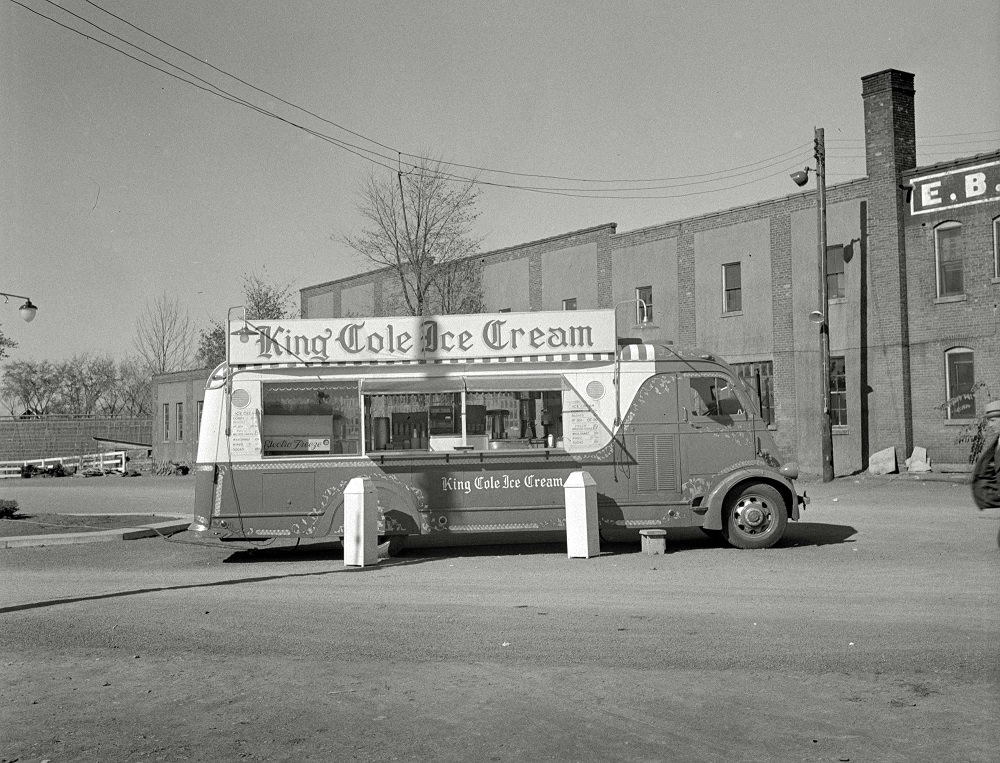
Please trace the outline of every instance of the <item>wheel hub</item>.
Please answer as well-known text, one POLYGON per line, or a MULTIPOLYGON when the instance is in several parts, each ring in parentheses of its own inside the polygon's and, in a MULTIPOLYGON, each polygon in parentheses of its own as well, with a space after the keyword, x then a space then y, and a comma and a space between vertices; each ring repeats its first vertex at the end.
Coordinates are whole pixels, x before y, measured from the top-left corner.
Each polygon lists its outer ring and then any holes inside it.
POLYGON ((747 501, 741 503, 736 510, 736 515, 737 525, 746 532, 755 533, 767 526, 769 520, 769 514, 764 506, 755 501, 747 501))

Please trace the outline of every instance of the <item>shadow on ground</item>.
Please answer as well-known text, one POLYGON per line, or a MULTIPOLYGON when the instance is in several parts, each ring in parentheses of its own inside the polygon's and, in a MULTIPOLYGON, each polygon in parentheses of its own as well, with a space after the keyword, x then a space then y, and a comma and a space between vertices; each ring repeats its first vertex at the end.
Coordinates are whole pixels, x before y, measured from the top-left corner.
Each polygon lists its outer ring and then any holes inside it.
MULTIPOLYGON (((384 545, 379 550, 380 564, 387 565, 411 564, 450 558, 565 555, 567 551, 566 543, 557 542, 518 543, 438 547, 432 548, 407 548, 390 555, 384 545)), ((339 542, 313 543, 308 545, 273 547, 241 548, 224 560, 227 564, 241 564, 322 561, 343 561, 343 550, 339 542)), ((789 524, 783 538, 774 548, 820 546, 853 542, 852 537, 858 532, 855 528, 845 525, 797 522, 789 524)), ((712 549, 722 549, 735 552, 718 533, 707 534, 698 528, 684 528, 669 531, 666 539, 668 553, 712 549)), ((601 541, 601 556, 627 555, 641 553, 641 544, 601 541)))

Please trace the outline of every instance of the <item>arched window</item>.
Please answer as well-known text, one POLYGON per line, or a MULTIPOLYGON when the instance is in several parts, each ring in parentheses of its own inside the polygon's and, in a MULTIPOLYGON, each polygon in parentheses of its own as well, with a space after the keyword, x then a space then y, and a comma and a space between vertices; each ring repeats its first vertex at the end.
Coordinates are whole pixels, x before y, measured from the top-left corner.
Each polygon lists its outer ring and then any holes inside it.
POLYGON ((937 278, 937 297, 955 296, 964 294, 964 272, 963 261, 962 228, 961 224, 957 222, 946 222, 937 226, 934 231, 937 278))
POLYGON ((956 347, 945 351, 945 363, 947 414, 947 419, 965 419, 974 418, 976 414, 974 392, 975 379, 974 368, 974 354, 972 350, 966 347, 956 347))

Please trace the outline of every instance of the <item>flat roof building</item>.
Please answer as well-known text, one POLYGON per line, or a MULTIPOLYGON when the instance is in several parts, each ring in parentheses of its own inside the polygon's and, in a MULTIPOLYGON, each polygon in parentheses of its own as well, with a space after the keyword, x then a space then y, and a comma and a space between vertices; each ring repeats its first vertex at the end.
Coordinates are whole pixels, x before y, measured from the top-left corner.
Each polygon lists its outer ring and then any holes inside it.
MULTIPOLYGON (((1000 286, 1000 151, 917 168, 913 74, 890 69, 861 78, 867 176, 844 183, 827 184, 827 283, 829 292, 830 400, 836 474, 843 475, 867 469, 872 453, 894 447, 900 465, 916 445, 925 447, 933 464, 966 464, 970 445, 961 441, 988 391, 1000 395, 997 328, 1000 286)), ((613 222, 481 254, 484 309, 491 312, 608 308, 640 298, 648 305, 659 337, 721 353, 759 390, 780 446, 797 457, 805 473, 819 474, 821 462, 821 375, 818 331, 809 314, 818 307, 819 276, 816 192, 811 189, 776 199, 619 233, 613 222)), ((383 269, 303 288, 300 293, 303 318, 328 318, 386 314, 397 290, 394 273, 383 269)))

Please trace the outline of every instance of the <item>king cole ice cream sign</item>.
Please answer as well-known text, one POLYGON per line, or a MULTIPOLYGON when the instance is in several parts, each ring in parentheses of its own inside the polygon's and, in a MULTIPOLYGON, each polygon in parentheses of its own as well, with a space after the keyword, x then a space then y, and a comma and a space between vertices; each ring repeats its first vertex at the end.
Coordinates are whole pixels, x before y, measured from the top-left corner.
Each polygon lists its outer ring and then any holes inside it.
POLYGON ((910 183, 912 190, 910 200, 912 216, 992 201, 1000 200, 1000 160, 970 167, 943 172, 912 179, 910 183))
POLYGON ((603 353, 614 353, 616 345, 614 313, 608 310, 482 314, 410 317, 393 317, 264 321, 231 321, 229 327, 230 363, 241 365, 288 363, 388 362, 539 357, 603 353))

